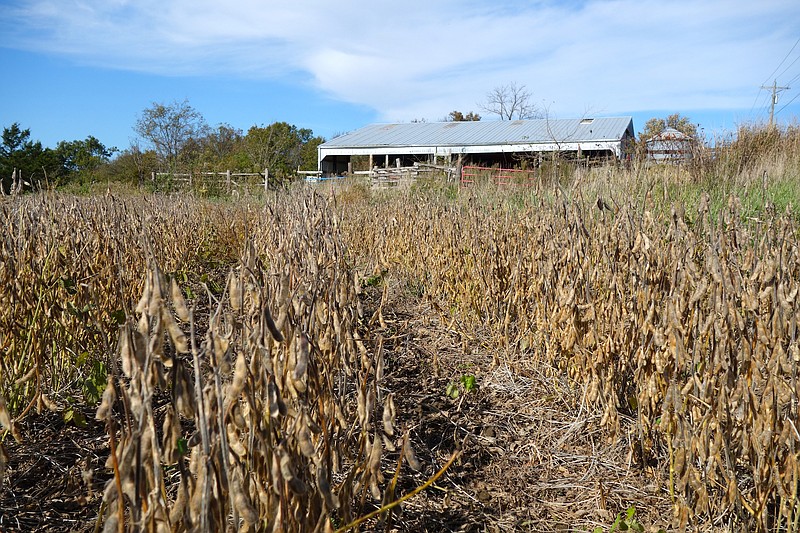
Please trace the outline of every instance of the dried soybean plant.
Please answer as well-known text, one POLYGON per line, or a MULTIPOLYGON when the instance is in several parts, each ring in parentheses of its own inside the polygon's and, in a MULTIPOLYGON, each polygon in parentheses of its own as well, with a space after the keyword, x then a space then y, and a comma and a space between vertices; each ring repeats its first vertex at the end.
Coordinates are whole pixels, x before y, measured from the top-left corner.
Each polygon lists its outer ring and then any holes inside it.
MULTIPOLYGON (((76 386, 80 372, 102 371, 116 327, 113 311, 120 308, 124 290, 118 281, 124 276, 116 267, 119 248, 126 247, 126 231, 116 226, 125 219, 125 206, 102 199, 77 199, 52 195, 18 197, 0 204, 2 231, 0 238, 0 298, 3 304, 0 313, 0 394, 5 394, 11 411, 18 420, 35 407, 57 409, 62 396, 81 394, 76 386)), ((135 266, 140 259, 133 249, 126 264, 135 266)))
POLYGON ((0 395, 4 396, 11 414, 17 421, 35 409, 65 410, 70 398, 93 405, 97 403, 105 382, 109 354, 112 350, 119 325, 124 319, 124 308, 137 299, 142 287, 141 272, 147 267, 144 242, 152 243, 151 252, 167 271, 190 273, 198 277, 215 264, 230 264, 227 250, 240 249, 244 226, 255 214, 248 205, 238 204, 233 208, 187 198, 150 196, 118 198, 112 195, 84 198, 48 193, 4 199, 0 206, 0 359, 0 395))
POLYGON ((112 377, 96 416, 107 423, 113 452, 107 461, 115 476, 104 489, 105 530, 208 531, 325 531, 348 523, 371 502, 392 499, 398 471, 385 491, 381 460, 391 450, 416 465, 411 449, 395 428, 393 396, 381 393, 382 353, 372 355, 358 332, 358 287, 346 260, 336 220, 321 197, 299 195, 268 206, 255 225, 238 268, 232 271, 222 295, 209 294, 208 325, 203 332, 197 317, 205 311, 187 307, 179 285, 151 262, 143 295, 135 311, 122 330, 119 347, 123 375, 112 377), (116 397, 124 408, 119 424, 113 414, 116 397), (164 406, 156 406, 162 390, 170 393, 164 406))
POLYGON ((700 199, 696 212, 686 213, 679 203, 664 215, 627 203, 611 214, 598 210, 592 202, 562 194, 563 201, 513 206, 467 193, 457 201, 399 196, 342 209, 349 246, 407 282, 410 290, 436 300, 468 334, 471 327, 492 330, 497 345, 516 354, 510 361, 519 369, 543 359, 567 373, 586 393, 586 398, 600 413, 609 438, 631 442, 632 459, 641 465, 664 464, 678 526, 713 524, 737 529, 798 530, 798 465, 797 370, 800 357, 796 335, 800 276, 797 223, 788 214, 779 216, 766 210, 762 219, 750 222, 741 217, 739 201, 732 197, 715 220, 710 214, 708 194, 700 199), (634 426, 621 425, 620 412, 634 418, 634 426))

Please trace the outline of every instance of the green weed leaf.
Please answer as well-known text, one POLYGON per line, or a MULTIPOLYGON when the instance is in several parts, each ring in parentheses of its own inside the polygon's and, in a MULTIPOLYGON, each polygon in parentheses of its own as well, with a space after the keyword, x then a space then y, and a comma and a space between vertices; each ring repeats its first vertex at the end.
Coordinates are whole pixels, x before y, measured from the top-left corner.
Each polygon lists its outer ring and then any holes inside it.
POLYGON ((461 375, 461 384, 463 385, 465 392, 469 392, 477 388, 476 377, 473 375, 461 375))
POLYGON ((182 456, 187 455, 189 452, 188 445, 188 441, 184 438, 180 437, 182 438, 178 438, 176 446, 177 450, 178 453, 182 456))
POLYGON ((458 385, 454 382, 452 382, 448 384, 446 391, 446 395, 451 398, 454 399, 458 398, 460 395, 460 391, 458 385))

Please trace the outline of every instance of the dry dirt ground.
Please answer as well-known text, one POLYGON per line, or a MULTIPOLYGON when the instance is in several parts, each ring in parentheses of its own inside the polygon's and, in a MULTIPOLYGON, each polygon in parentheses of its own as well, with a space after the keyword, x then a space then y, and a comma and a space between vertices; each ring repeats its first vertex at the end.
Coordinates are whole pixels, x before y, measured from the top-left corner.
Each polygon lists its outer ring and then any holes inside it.
MULTIPOLYGON (((669 527, 672 513, 663 468, 637 464, 624 437, 611 442, 599 426, 599 416, 581 403, 582 395, 554 371, 489 348, 480 331, 462 332, 446 320, 424 296, 415 295, 399 283, 388 282, 382 317, 369 327, 373 340, 381 335, 385 352, 384 392, 394 394, 400 426, 407 427, 423 471, 415 473, 406 467, 397 494, 404 494, 425 482, 459 447, 462 453, 450 469, 429 488, 403 505, 391 528, 398 531, 590 531, 599 526, 608 532, 618 512, 635 506, 637 519, 647 532, 669 527), (461 376, 475 376, 476 388, 467 392, 460 383, 461 376), (447 395, 451 382, 459 392, 457 399, 447 395)), ((103 427, 94 422, 93 409, 83 410, 88 427, 65 424, 60 414, 45 412, 25 418, 20 428, 24 440, 18 444, 8 435, 3 441, 9 462, 0 492, 0 531, 94 531, 104 482, 109 478, 104 468, 109 446, 103 427)), ((383 289, 374 286, 364 293, 365 317, 372 315, 383 289)), ((384 465, 388 473, 394 471, 391 454, 384 465)), ((377 528, 373 522, 362 530, 377 528)))
MULTIPOLYGON (((394 393, 399 417, 409 427, 418 458, 429 466, 424 473, 431 476, 458 446, 462 450, 460 458, 435 485, 405 505, 399 529, 405 531, 592 531, 597 526, 608 532, 618 513, 635 506, 635 517, 646 531, 670 528, 671 506, 663 469, 637 464, 625 438, 611 442, 599 427, 600 415, 581 405, 582 391, 572 389, 560 376, 560 372, 505 356, 504 352, 489 348, 480 331, 458 332, 424 298, 414 298, 396 289, 384 310, 384 347, 387 351, 386 389, 394 393), (447 394, 448 384, 460 382, 461 376, 475 376, 477 388, 451 399, 447 394)), ((417 474, 417 484, 424 482, 424 476, 417 474)))

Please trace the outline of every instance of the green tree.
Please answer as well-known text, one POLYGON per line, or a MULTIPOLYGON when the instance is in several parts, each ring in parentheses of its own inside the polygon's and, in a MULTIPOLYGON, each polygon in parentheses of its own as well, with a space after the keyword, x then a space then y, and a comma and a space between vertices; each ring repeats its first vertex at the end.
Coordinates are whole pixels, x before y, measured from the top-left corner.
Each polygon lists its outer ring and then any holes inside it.
POLYGON ((322 142, 322 138, 314 137, 312 130, 304 128, 298 128, 285 122, 277 122, 265 127, 252 126, 243 140, 243 149, 249 163, 250 170, 260 171, 266 168, 273 175, 286 178, 299 167, 310 168, 316 168, 316 147, 322 142))
POLYGON ((321 137, 314 136, 305 141, 302 146, 301 153, 301 159, 300 166, 302 170, 317 170, 318 162, 318 152, 317 148, 326 140, 321 137))
POLYGON ((0 156, 8 158, 12 156, 14 153, 19 152, 23 149, 30 136, 30 129, 22 130, 20 127, 19 123, 15 123, 3 130, 2 139, 3 143, 0 147, 0 156))
POLYGON ((143 151, 137 143, 133 143, 131 147, 122 151, 111 161, 97 169, 97 177, 102 180, 115 181, 136 184, 141 188, 149 178, 151 173, 158 168, 158 157, 154 150, 147 150, 143 151))
POLYGON ((59 165, 53 151, 43 147, 40 141, 34 142, 30 140, 30 130, 21 128, 19 123, 15 123, 4 129, 2 135, 2 144, 0 144, 0 175, 1 185, 4 192, 10 191, 15 170, 18 179, 28 188, 36 186, 41 179, 55 177, 59 165))
POLYGON ((197 141, 207 133, 208 128, 202 114, 189 105, 188 100, 181 102, 173 102, 169 104, 155 103, 150 107, 144 110, 137 120, 133 129, 141 138, 150 143, 159 157, 160 163, 166 166, 169 171, 174 172, 182 161, 192 161, 195 157, 195 151, 199 146, 197 141))
POLYGON ((204 166, 212 170, 223 171, 229 169, 239 169, 246 165, 246 159, 242 157, 242 151, 243 131, 228 124, 219 124, 216 128, 210 129, 204 138, 199 141, 202 147, 202 158, 204 166))
POLYGON ((66 181, 76 178, 80 180, 89 179, 102 166, 108 163, 113 154, 119 151, 114 147, 109 148, 92 136, 88 136, 85 140, 65 141, 59 142, 55 150, 55 154, 63 170, 62 181, 66 181))
POLYGON ((690 118, 683 116, 678 113, 669 115, 665 118, 661 118, 655 117, 650 119, 646 122, 643 130, 640 135, 640 142, 644 142, 661 133, 668 128, 673 128, 683 133, 694 140, 699 140, 697 128, 697 125, 691 122, 690 118))
POLYGON ((460 111, 455 110, 451 111, 445 121, 459 122, 464 121, 480 121, 481 117, 480 115, 471 111, 465 115, 460 111))

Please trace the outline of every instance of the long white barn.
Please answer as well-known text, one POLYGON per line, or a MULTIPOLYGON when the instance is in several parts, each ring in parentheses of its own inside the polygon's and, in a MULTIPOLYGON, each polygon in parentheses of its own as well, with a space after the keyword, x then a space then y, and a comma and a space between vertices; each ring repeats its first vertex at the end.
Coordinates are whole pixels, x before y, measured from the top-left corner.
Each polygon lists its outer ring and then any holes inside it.
POLYGON ((572 152, 591 157, 608 157, 625 158, 630 141, 635 136, 632 117, 600 117, 576 119, 547 119, 504 121, 372 124, 322 143, 318 149, 318 169, 325 174, 337 174, 347 171, 352 156, 368 156, 374 166, 394 166, 398 158, 404 166, 416 162, 450 162, 459 156, 466 162, 512 164, 521 157, 550 152, 572 152))

